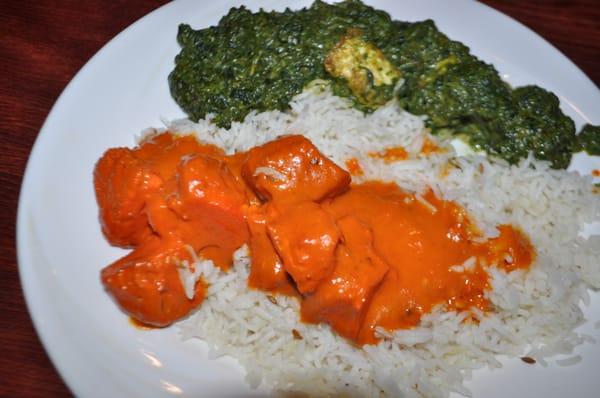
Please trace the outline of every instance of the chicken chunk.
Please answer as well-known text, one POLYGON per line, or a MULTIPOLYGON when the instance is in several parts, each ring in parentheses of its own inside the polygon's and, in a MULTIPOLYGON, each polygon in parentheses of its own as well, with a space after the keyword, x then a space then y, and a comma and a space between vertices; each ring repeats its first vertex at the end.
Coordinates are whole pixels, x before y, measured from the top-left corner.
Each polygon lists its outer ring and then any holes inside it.
POLYGON ((326 157, 305 137, 298 135, 294 135, 281 138, 250 150, 247 158, 242 168, 242 176, 262 200, 278 199, 280 201, 295 203, 306 201, 319 201, 327 197, 336 195, 345 190, 350 182, 350 175, 326 157))
POLYGON ((224 161, 201 154, 189 155, 181 161, 177 169, 177 178, 178 186, 177 193, 170 205, 174 208, 184 220, 196 217, 201 217, 206 208, 219 209, 227 219, 233 218, 239 223, 243 223, 243 215, 242 208, 247 202, 243 188, 233 175, 224 161))
POLYGON ((342 241, 337 248, 335 253, 336 265, 332 275, 315 290, 314 294, 307 296, 302 303, 301 312, 303 320, 311 323, 327 322, 341 335, 355 341, 360 330, 364 316, 369 304, 370 298, 385 276, 389 268, 385 261, 374 251, 372 231, 353 216, 346 216, 336 222, 342 234, 342 241))
POLYGON ((295 289, 291 282, 290 278, 283 266, 282 261, 274 247, 272 242, 267 233, 268 205, 250 206, 247 211, 246 219, 250 233, 249 245, 251 257, 251 268, 247 283, 250 287, 267 291, 291 295, 295 295, 295 289))
POLYGON ((105 287, 118 303, 122 310, 140 322, 153 326, 164 327, 185 316, 194 308, 201 304, 204 298, 204 284, 199 280, 195 286, 194 296, 191 300, 187 297, 177 269, 179 263, 184 260, 189 260, 189 254, 183 245, 179 242, 156 238, 150 238, 129 254, 102 270, 101 279, 105 287))
POLYGON ((291 275, 300 293, 304 294, 313 292, 319 283, 330 275, 335 265, 334 253, 339 240, 339 233, 332 218, 317 204, 313 202, 304 202, 295 206, 288 211, 281 214, 268 224, 268 234, 274 246, 282 260, 284 269, 291 275))
POLYGON ((168 210, 177 215, 178 219, 175 225, 171 222, 172 216, 164 214, 165 225, 162 229, 157 225, 158 215, 162 214, 159 206, 151 216, 152 224, 157 231, 162 231, 161 236, 178 236, 197 250, 201 256, 213 260, 218 267, 229 269, 233 252, 248 240, 249 234, 243 211, 247 201, 244 190, 240 183, 233 175, 224 160, 201 154, 195 154, 185 157, 178 166, 176 175, 177 189, 171 194, 166 195, 168 210))
POLYGON ((100 211, 100 217, 103 233, 111 244, 123 247, 134 247, 153 234, 144 211, 147 198, 153 193, 159 191, 164 181, 134 155, 134 151, 126 148, 115 148, 107 151, 98 162, 94 171, 94 186, 100 211))

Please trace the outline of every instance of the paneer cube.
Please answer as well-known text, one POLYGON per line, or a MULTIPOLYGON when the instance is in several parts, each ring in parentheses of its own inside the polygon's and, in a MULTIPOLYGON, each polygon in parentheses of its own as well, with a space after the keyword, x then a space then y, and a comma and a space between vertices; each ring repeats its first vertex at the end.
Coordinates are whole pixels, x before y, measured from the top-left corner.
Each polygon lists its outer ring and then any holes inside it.
POLYGON ((400 71, 392 65, 379 48, 362 38, 360 29, 351 29, 329 53, 325 61, 325 70, 334 77, 345 80, 349 88, 360 103, 367 107, 373 108, 386 102, 391 99, 378 89, 387 86, 393 88, 401 76, 400 71))

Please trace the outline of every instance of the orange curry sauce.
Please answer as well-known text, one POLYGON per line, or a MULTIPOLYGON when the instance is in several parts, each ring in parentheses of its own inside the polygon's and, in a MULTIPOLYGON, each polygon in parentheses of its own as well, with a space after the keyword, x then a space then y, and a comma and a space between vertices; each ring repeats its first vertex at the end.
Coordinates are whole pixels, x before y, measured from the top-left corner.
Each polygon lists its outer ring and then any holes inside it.
POLYGON ((248 283, 251 288, 295 296, 301 300, 301 319, 311 323, 328 323, 336 332, 360 345, 376 343, 375 327, 389 330, 414 327, 435 305, 445 305, 447 310, 491 309, 484 292, 490 288, 488 273, 480 264, 496 264, 508 271, 530 266, 535 252, 526 236, 510 225, 499 226, 500 235, 483 243, 463 208, 452 202, 439 200, 431 191, 422 196, 407 193, 393 183, 371 182, 351 186, 350 174, 322 155, 309 140, 301 136, 287 136, 233 156, 226 156, 220 148, 199 143, 192 136, 180 137, 163 132, 134 149, 118 148, 107 151, 96 166, 94 180, 103 232, 112 245, 134 248, 132 252, 103 270, 101 276, 105 286, 123 310, 142 323, 155 326, 165 326, 185 316, 203 301, 205 285, 199 280, 191 300, 186 295, 176 268, 192 262, 194 254, 212 261, 224 271, 230 268, 234 251, 245 243, 249 245, 252 262, 248 283))

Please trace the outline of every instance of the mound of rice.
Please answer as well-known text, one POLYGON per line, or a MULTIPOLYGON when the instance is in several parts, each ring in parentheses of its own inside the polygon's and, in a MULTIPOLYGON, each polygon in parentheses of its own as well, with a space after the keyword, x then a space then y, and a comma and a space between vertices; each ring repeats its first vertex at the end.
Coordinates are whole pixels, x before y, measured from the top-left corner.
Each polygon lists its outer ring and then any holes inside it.
MULTIPOLYGON (((480 322, 463 322, 471 314, 446 312, 440 307, 424 317, 418 328, 390 333, 380 329, 383 338, 377 346, 355 347, 323 325, 300 324, 296 300, 247 289, 246 282, 250 261, 246 246, 237 250, 233 270, 225 274, 207 261, 196 262, 199 272, 210 285, 206 300, 197 312, 179 324, 183 339, 198 338, 207 342, 213 356, 232 355, 247 369, 247 381, 253 386, 263 385, 277 392, 301 392, 311 396, 373 396, 444 397, 453 392, 470 395, 463 382, 474 368, 501 366, 496 355, 528 356, 544 364, 544 358, 558 354, 570 354, 575 346, 592 337, 577 334, 573 329, 585 321, 579 304, 589 300, 588 289, 600 289, 600 236, 583 237, 580 232, 584 224, 600 219, 600 197, 592 192, 592 180, 567 171, 550 169, 548 163, 529 158, 514 166, 478 155, 458 156, 449 144, 437 141, 446 151, 425 157, 419 153, 427 134, 422 118, 406 113, 393 102, 367 116, 353 109, 347 101, 332 95, 326 87, 318 84, 294 98, 289 112, 275 111, 249 115, 243 123, 236 123, 228 130, 217 128, 209 119, 194 123, 184 119, 170 123, 167 128, 178 133, 196 133, 199 139, 225 148, 229 153, 250 148, 285 134, 304 134, 325 154, 342 166, 347 158, 357 158, 365 174, 353 182, 374 179, 395 182, 406 190, 418 193, 430 188, 440 197, 457 202, 467 209, 487 237, 497 235, 496 225, 506 223, 517 225, 528 234, 537 251, 536 261, 531 270, 506 273, 489 264, 493 288, 488 295, 497 310, 489 313, 473 312, 480 322), (409 159, 388 164, 367 154, 391 146, 404 146, 410 154, 409 159)), ((564 363, 576 362, 579 358, 574 357, 564 363)))

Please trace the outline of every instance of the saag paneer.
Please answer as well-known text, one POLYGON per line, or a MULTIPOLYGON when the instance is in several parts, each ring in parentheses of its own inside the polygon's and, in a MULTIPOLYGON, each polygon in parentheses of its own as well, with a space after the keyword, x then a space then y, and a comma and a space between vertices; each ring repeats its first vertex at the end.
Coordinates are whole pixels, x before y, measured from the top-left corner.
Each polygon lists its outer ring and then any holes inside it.
POLYGON ((230 127, 233 121, 241 121, 250 111, 285 110, 292 98, 315 79, 328 80, 335 95, 350 98, 358 109, 369 113, 396 96, 401 106, 411 113, 428 116, 427 124, 434 134, 448 134, 461 137, 475 147, 514 163, 532 151, 536 158, 550 161, 555 168, 567 168, 573 153, 583 149, 592 154, 599 153, 600 128, 594 126, 586 127, 580 136, 576 135, 574 122, 562 113, 555 95, 535 85, 513 89, 501 79, 495 68, 471 55, 467 46, 452 40, 439 31, 432 20, 412 23, 393 20, 383 11, 374 9, 357 0, 349 0, 335 5, 317 1, 310 7, 295 11, 271 12, 261 11, 254 13, 244 7, 232 8, 217 26, 196 30, 185 24, 179 26, 178 40, 182 48, 169 79, 170 89, 174 98, 191 119, 197 120, 213 113, 215 123, 222 127, 230 127))

